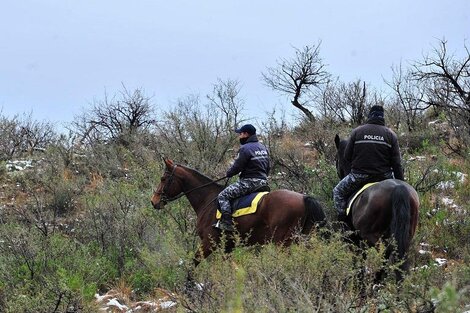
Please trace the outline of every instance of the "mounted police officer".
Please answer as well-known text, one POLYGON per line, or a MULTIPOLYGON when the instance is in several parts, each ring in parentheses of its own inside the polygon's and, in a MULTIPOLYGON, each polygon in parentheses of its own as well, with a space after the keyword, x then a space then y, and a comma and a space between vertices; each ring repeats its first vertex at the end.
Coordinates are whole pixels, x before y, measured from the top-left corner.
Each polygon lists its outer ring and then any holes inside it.
POLYGON ((383 107, 376 105, 371 108, 366 123, 354 129, 350 135, 350 139, 344 151, 344 157, 351 165, 351 172, 341 180, 333 190, 333 195, 334 205, 337 212, 339 221, 346 222, 346 207, 348 198, 357 190, 367 183, 375 181, 380 181, 391 178, 403 180, 404 178, 397 136, 392 130, 385 126, 384 113, 383 107))
POLYGON ((234 131, 239 134, 239 140, 241 145, 237 157, 232 165, 227 171, 226 176, 231 177, 240 173, 238 181, 228 186, 218 195, 218 199, 220 206, 220 210, 222 214, 220 221, 213 226, 225 231, 234 231, 232 216, 232 211, 230 201, 240 197, 254 192, 260 188, 268 186, 267 179, 270 168, 269 154, 267 148, 259 142, 256 133, 256 129, 252 124, 247 124, 234 131))

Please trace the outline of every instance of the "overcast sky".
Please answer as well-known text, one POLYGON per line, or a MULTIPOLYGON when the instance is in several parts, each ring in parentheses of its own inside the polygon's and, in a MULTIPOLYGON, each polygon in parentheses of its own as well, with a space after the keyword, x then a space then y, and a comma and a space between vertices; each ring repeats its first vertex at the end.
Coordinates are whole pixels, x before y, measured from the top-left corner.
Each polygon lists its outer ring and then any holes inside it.
POLYGON ((128 89, 143 88, 159 107, 169 108, 179 99, 189 94, 199 94, 203 97, 210 92, 217 78, 238 80, 242 85, 241 93, 248 116, 260 118, 274 107, 290 107, 289 102, 264 85, 260 74, 268 67, 276 65, 276 59, 293 57, 294 48, 321 42, 321 56, 327 65, 327 70, 344 81, 362 79, 379 89, 383 87, 382 78, 391 78, 391 65, 410 60, 418 60, 443 38, 447 39, 452 53, 463 54, 465 42, 470 47, 470 0, 366 0, 362 1, 316 0, 283 1, 269 0, 204 0, 168 1, 146 0, 125 1, 117 0, 1 0, 0 5, 0 111, 7 116, 32 112, 35 119, 59 122, 69 122, 93 101, 103 99, 106 92, 111 95, 121 90, 123 83, 128 89))

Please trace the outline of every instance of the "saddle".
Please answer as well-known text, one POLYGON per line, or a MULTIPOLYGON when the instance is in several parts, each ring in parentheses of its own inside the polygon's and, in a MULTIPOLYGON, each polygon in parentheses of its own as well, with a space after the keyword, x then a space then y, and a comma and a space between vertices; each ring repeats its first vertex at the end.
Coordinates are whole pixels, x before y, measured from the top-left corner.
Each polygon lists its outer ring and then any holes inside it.
POLYGON ((379 182, 371 182, 373 183, 368 183, 366 184, 351 196, 348 200, 348 204, 346 210, 346 215, 349 215, 350 212, 355 200, 359 197, 359 195, 363 193, 366 189, 378 183, 379 182))
MULTIPOLYGON (((259 202, 264 196, 270 192, 270 186, 264 186, 259 188, 254 192, 250 194, 235 199, 231 201, 232 215, 234 217, 255 213, 259 202)), ((216 218, 219 219, 221 218, 221 213, 219 209, 217 209, 216 218)))

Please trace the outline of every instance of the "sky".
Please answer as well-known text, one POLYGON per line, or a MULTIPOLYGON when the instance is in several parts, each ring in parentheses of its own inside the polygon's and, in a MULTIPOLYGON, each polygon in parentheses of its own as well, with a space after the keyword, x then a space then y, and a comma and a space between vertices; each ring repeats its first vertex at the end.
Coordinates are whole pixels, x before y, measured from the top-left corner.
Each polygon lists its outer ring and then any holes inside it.
POLYGON ((246 115, 254 119, 261 118, 274 109, 285 110, 288 115, 295 113, 287 98, 270 89, 264 84, 261 74, 283 57, 287 59, 294 57, 294 49, 321 42, 320 55, 330 73, 346 82, 361 79, 379 89, 384 88, 383 79, 391 79, 391 65, 419 60, 444 38, 448 41, 450 51, 457 55, 464 52, 464 45, 470 46, 470 0, 443 0, 365 0, 361 1, 317 0, 282 1, 278 0, 174 0, 170 1, 148 0, 1 0, 0 5, 0 114, 11 116, 30 112, 35 119, 50 121, 59 124, 68 123, 97 101, 104 100, 105 93, 112 95, 122 91, 123 85, 129 90, 143 89, 158 109, 166 110, 188 95, 198 94, 203 99, 217 81, 230 79, 239 81, 246 115))

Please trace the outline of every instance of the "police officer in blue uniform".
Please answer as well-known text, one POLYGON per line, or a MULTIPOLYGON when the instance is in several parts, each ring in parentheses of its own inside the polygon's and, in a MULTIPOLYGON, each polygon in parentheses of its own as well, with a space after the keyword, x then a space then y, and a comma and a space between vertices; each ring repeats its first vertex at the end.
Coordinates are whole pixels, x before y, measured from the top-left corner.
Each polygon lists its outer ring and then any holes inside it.
POLYGON ((259 142, 256 133, 256 129, 252 124, 247 124, 234 131, 239 134, 239 138, 241 146, 236 159, 231 167, 227 171, 226 175, 229 177, 239 174, 239 180, 233 184, 226 187, 218 196, 218 201, 220 206, 220 210, 222 214, 220 221, 214 226, 224 231, 234 231, 230 201, 253 192, 260 188, 268 185, 267 180, 270 169, 269 153, 266 147, 259 142))
POLYGON ((353 193, 367 183, 392 178, 404 180, 403 169, 401 165, 401 156, 398 143, 397 136, 391 129, 385 126, 384 114, 384 110, 382 106, 375 105, 370 110, 366 123, 354 129, 351 134, 349 142, 344 151, 344 158, 351 163, 351 172, 342 179, 333 190, 333 195, 334 205, 337 212, 339 221, 346 222, 346 211, 347 200, 353 193))

